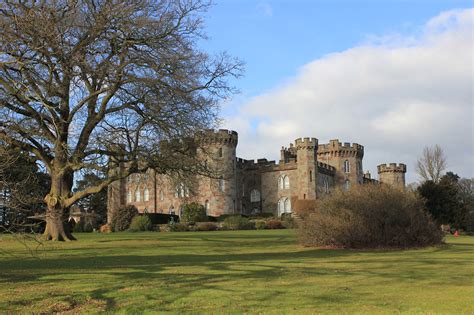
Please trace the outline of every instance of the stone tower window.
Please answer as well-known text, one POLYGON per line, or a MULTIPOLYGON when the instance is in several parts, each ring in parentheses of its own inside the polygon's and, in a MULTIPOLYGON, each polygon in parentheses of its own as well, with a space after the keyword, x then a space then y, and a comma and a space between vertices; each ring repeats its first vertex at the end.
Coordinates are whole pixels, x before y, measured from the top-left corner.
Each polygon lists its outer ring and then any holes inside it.
POLYGON ((350 181, 349 180, 345 180, 344 185, 344 189, 347 190, 350 188, 350 181))
POLYGON ((290 180, 288 176, 286 175, 281 175, 279 178, 279 187, 281 190, 285 189, 289 189, 290 187, 290 180))
POLYGON ((257 190, 255 189, 251 191, 250 197, 250 201, 253 202, 260 202, 260 192, 257 190))
POLYGON ((284 213, 291 213, 292 211, 291 206, 291 202, 290 198, 284 197, 282 197, 278 202, 278 216, 280 216, 284 213))
POLYGON ((140 202, 141 200, 141 193, 139 188, 138 187, 135 191, 135 200, 136 202, 140 202))
POLYGON ((130 202, 128 203, 132 202, 132 192, 130 189, 127 194, 127 202, 130 202))
POLYGON ((345 160, 344 162, 344 166, 343 168, 345 173, 350 173, 350 164, 348 160, 345 160))
POLYGON ((313 181, 313 177, 311 169, 309 172, 309 177, 311 183, 313 181))
POLYGON ((223 155, 223 150, 224 149, 220 148, 218 150, 218 157, 222 157, 223 155))
POLYGON ((149 201, 149 189, 147 188, 145 188, 144 193, 144 201, 149 201))
POLYGON ((324 189, 325 193, 329 193, 329 183, 327 178, 325 178, 324 181, 324 189))
POLYGON ((223 178, 221 177, 219 180, 219 190, 222 192, 224 192, 225 188, 225 182, 223 178))
POLYGON ((164 199, 164 194, 163 190, 160 190, 160 200, 163 201, 164 199))
POLYGON ((210 204, 208 200, 205 201, 205 206, 206 214, 209 214, 210 206, 210 204))

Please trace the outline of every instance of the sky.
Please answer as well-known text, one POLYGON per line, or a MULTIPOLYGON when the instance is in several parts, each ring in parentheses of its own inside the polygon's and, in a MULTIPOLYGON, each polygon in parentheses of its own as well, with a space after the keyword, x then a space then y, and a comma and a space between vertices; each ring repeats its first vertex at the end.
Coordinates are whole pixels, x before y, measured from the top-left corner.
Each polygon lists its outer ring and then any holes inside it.
POLYGON ((300 137, 316 137, 320 143, 326 143, 331 139, 362 144, 365 148, 364 168, 375 176, 377 164, 394 162, 407 164, 407 182, 418 181, 414 165, 426 146, 441 145, 447 156, 448 169, 464 177, 474 177, 473 93, 474 87, 473 47, 474 43, 472 1, 445 1, 429 0, 393 1, 283 0, 267 1, 235 0, 216 0, 205 16, 205 30, 209 39, 201 45, 212 54, 224 50, 246 63, 244 77, 230 82, 241 91, 221 104, 222 128, 236 130, 239 134, 238 156, 247 159, 266 158, 279 161, 279 149, 300 137))

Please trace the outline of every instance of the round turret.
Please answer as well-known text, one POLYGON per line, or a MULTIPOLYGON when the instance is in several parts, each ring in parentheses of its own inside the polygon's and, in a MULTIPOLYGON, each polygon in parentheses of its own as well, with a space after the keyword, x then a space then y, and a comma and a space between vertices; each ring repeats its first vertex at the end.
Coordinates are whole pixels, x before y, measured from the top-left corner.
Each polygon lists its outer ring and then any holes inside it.
POLYGON ((400 164, 394 163, 388 164, 382 164, 377 166, 377 170, 379 175, 379 180, 381 183, 390 185, 394 187, 401 188, 405 188, 405 181, 406 165, 401 163, 400 164))

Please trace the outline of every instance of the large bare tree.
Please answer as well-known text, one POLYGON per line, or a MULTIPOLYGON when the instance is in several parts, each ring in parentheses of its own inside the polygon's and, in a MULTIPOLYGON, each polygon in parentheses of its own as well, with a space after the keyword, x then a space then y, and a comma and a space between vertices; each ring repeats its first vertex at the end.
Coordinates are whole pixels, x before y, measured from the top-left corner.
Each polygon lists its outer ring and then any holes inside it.
POLYGON ((425 181, 431 180, 436 183, 438 183, 442 176, 444 171, 447 166, 446 157, 442 149, 438 144, 433 147, 425 147, 423 151, 422 157, 418 160, 416 166, 416 170, 420 177, 425 181))
POLYGON ((51 177, 52 185, 44 199, 47 205, 45 237, 52 240, 69 240, 74 239, 63 224, 66 209, 82 198, 106 188, 112 181, 152 166, 164 173, 168 169, 177 170, 183 167, 182 163, 172 164, 160 154, 159 140, 188 136, 202 129, 216 126, 218 101, 234 92, 228 83, 228 78, 240 75, 242 64, 223 53, 211 57, 198 48, 199 40, 206 38, 202 33, 202 13, 210 4, 197 0, 145 0, 123 1, 93 0, 52 0, 48 1, 3 1, 0 6, 0 134, 0 141, 32 153, 44 166, 51 177), (76 172, 114 167, 123 162, 128 164, 125 172, 110 172, 108 177, 96 185, 77 192, 71 191, 76 172))

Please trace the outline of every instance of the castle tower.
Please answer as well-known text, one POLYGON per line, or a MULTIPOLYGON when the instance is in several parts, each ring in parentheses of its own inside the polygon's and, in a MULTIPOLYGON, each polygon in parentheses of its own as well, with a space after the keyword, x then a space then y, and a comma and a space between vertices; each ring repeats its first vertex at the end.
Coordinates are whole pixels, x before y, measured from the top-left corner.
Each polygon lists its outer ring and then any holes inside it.
POLYGON ((381 183, 391 185, 392 187, 404 189, 405 187, 405 181, 406 165, 401 163, 397 165, 396 163, 392 163, 388 164, 382 164, 377 166, 377 170, 379 175, 379 180, 381 183))
POLYGON ((238 212, 236 181, 236 148, 238 141, 238 135, 236 131, 221 129, 216 131, 212 130, 208 130, 200 134, 199 138, 202 148, 199 158, 204 159, 211 170, 216 173, 216 178, 201 177, 199 181, 199 202, 206 206, 208 215, 215 216, 226 214, 233 214, 238 212))
POLYGON ((327 164, 336 168, 336 176, 335 181, 336 185, 348 188, 352 185, 359 184, 363 184, 363 167, 362 162, 364 154, 364 147, 356 143, 351 144, 349 143, 342 143, 337 139, 335 140, 330 140, 329 144, 325 144, 319 145, 317 153, 318 161, 327 164))
POLYGON ((297 162, 298 184, 298 199, 316 199, 316 192, 317 164, 317 160, 318 140, 315 138, 301 138, 295 140, 295 146, 297 154, 297 162))

